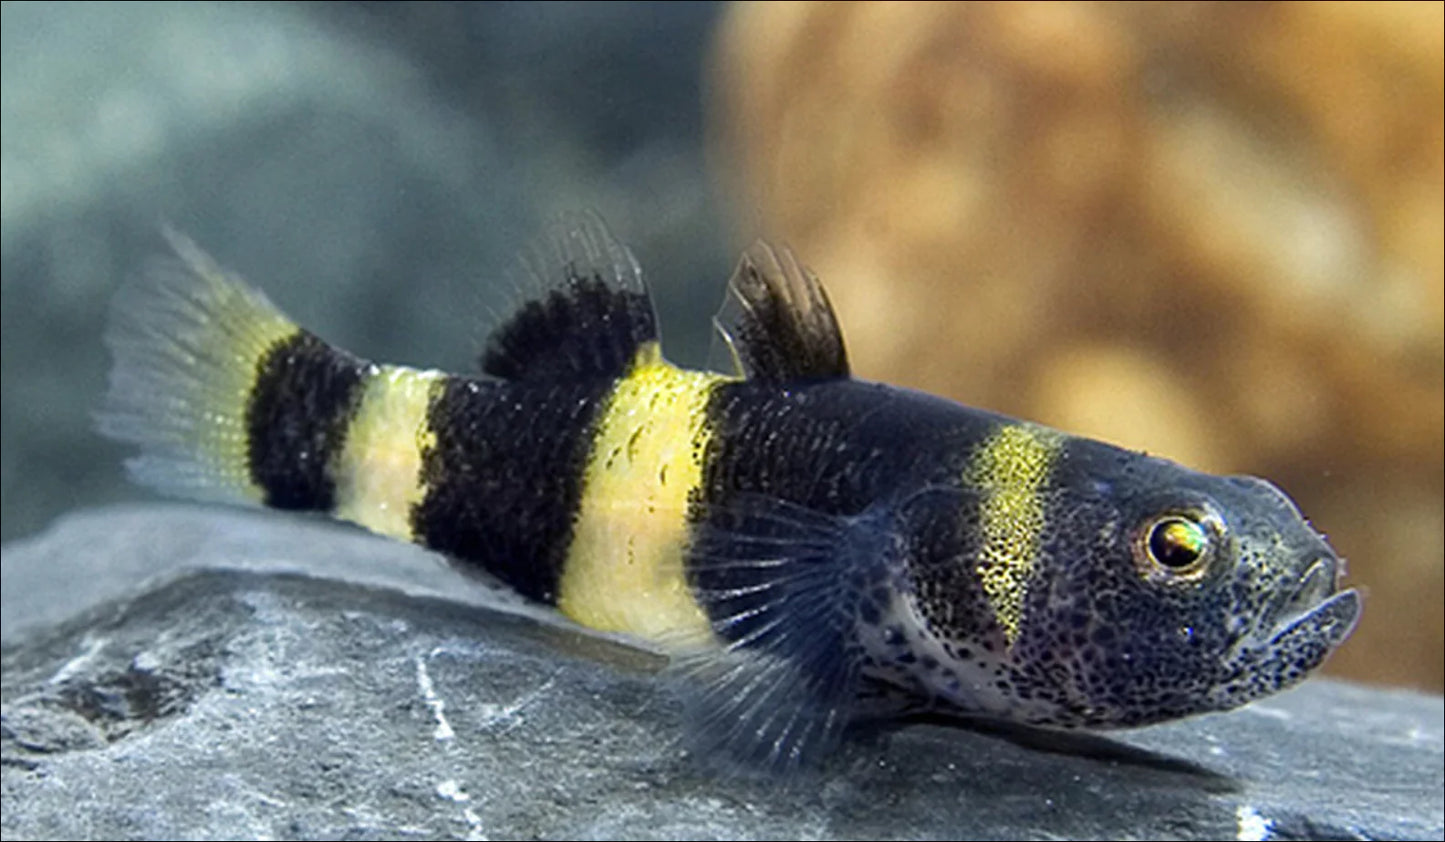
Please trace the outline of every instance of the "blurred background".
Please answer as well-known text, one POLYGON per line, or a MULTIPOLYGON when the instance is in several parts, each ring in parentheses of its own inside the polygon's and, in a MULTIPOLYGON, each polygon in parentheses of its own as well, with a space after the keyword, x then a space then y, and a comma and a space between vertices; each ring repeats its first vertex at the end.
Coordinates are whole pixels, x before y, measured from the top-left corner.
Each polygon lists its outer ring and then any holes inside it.
POLYGON ((108 362, 99 339, 111 291, 161 248, 158 224, 172 222, 326 338, 368 357, 467 371, 506 288, 505 268, 544 218, 561 210, 595 208, 639 255, 657 297, 669 356, 688 365, 706 361, 707 325, 739 249, 758 235, 790 242, 829 286, 860 377, 900 383, 1177 459, 1208 471, 1257 473, 1281 483, 1350 561, 1351 581, 1368 591, 1362 627, 1328 666, 1338 676, 1440 691, 1445 680, 1445 200, 1442 196, 1442 3, 847 4, 417 3, 0 5, 0 24, 0 377, 0 539, 23 538, 72 508, 149 497, 122 477, 123 452, 90 431, 108 362))

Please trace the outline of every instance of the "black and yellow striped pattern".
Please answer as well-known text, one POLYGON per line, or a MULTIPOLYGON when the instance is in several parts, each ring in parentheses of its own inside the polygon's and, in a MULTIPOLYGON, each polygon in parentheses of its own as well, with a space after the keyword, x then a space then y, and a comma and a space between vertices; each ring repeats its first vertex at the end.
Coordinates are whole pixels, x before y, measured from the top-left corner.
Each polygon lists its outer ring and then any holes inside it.
MULTIPOLYGON (((611 382, 543 387, 360 363, 298 331, 260 354, 247 401, 247 472, 268 505, 326 511, 382 534, 427 545, 501 578, 526 596, 551 603, 585 626, 655 638, 705 634, 709 620, 689 587, 683 559, 701 502, 723 507, 739 493, 764 494, 833 514, 853 515, 910 481, 934 451, 928 437, 948 438, 956 446, 965 430, 954 413, 914 415, 910 437, 855 423, 881 395, 869 384, 841 383, 788 391, 676 368, 662 359, 654 342, 641 345, 626 375, 611 382)), ((973 512, 960 510, 958 522, 980 524, 972 574, 1010 642, 1017 636, 1027 584, 1045 522, 1042 492, 1062 437, 1050 431, 1009 422, 983 423, 973 434, 978 440, 966 465, 952 467, 962 486, 982 489, 973 512)))
MULTIPOLYGON (((251 292, 213 268, 193 263, 189 270, 211 281, 186 293, 202 307, 193 340, 166 352, 187 359, 200 344, 217 347, 216 364, 196 378, 212 385, 184 402, 198 430, 237 431, 230 435, 197 435, 173 448, 216 485, 241 487, 240 498, 278 508, 326 512, 389 537, 418 542, 501 579, 529 598, 557 604, 568 616, 592 628, 679 639, 705 634, 708 621, 688 591, 680 561, 686 540, 689 498, 696 493, 710 430, 706 410, 711 388, 726 377, 678 369, 662 359, 656 342, 620 337, 617 344, 634 343, 633 360, 621 377, 564 382, 480 379, 367 363, 323 343, 266 306, 238 312, 228 308, 251 292), (198 329, 208 323, 240 323, 241 329, 221 333, 198 329)), ((130 437, 154 446, 142 433, 130 437)))
POLYGON ((182 262, 131 293, 118 324, 116 388, 112 390, 110 430, 145 447, 138 474, 164 488, 331 514, 382 534, 446 552, 460 566, 484 571, 590 627, 676 641, 707 639, 715 618, 697 592, 730 587, 724 571, 690 568, 686 555, 695 536, 751 494, 830 516, 849 518, 922 482, 979 489, 961 499, 953 527, 931 530, 938 557, 968 554, 973 561, 937 573, 937 601, 957 605, 959 592, 978 597, 970 627, 995 622, 1010 642, 1018 635, 1029 577, 1047 515, 1040 501, 1059 436, 935 400, 852 380, 822 288, 790 255, 758 245, 743 259, 733 292, 745 311, 774 313, 774 318, 738 324, 749 379, 679 369, 662 359, 649 303, 625 249, 586 225, 564 237, 556 283, 498 330, 483 365, 494 378, 471 378, 365 362, 319 341, 182 238, 173 238, 182 262), (766 354, 760 346, 776 333, 797 347, 818 345, 819 354, 766 354), (776 308, 813 300, 812 318, 790 320, 776 308), (790 365, 805 382, 787 382, 790 365))
MULTIPOLYGON (((207 367, 188 379, 153 384, 145 399, 183 407, 187 440, 166 442, 171 457, 213 485, 242 489, 241 498, 279 508, 323 511, 381 534, 425 545, 506 582, 527 597, 557 605, 568 617, 593 628, 679 642, 709 638, 712 619, 685 558, 695 532, 742 495, 765 495, 828 515, 851 516, 921 480, 984 488, 974 512, 960 507, 957 530, 984 536, 949 588, 978 590, 1010 642, 1018 633, 1027 582, 1046 515, 1039 498, 1058 436, 921 397, 902 428, 877 406, 914 397, 843 378, 796 386, 681 370, 662 359, 657 341, 625 319, 606 343, 611 355, 632 347, 630 362, 615 377, 529 378, 524 341, 542 341, 545 324, 512 330, 512 379, 478 379, 366 362, 333 348, 285 319, 260 297, 195 253, 184 253, 196 283, 184 294, 194 307, 192 323, 166 325, 178 339, 164 350, 177 364, 208 348, 207 367)), ((607 308, 606 289, 588 287, 590 313, 607 308)), ((617 305, 635 314, 644 310, 631 292, 617 305)), ((966 547, 968 537, 944 532, 938 540, 966 547)), ((566 363, 565 349, 552 352, 551 371, 566 363)), ((572 313, 580 309, 558 300, 549 308, 572 313)), ((606 329, 607 319, 593 318, 589 330, 606 329)), ((142 429, 129 437, 154 447, 142 429)), ((127 404, 136 416, 155 409, 127 404)))
MULTIPOLYGON (((589 627, 657 639, 705 637, 710 621, 689 586, 684 555, 702 502, 723 507, 738 493, 765 494, 832 514, 854 515, 909 481, 920 468, 917 457, 937 450, 926 437, 947 436, 956 444, 963 429, 953 412, 932 422, 917 415, 911 437, 853 424, 880 396, 870 384, 834 384, 789 392, 676 368, 661 358, 656 342, 642 344, 624 377, 602 384, 539 387, 352 363, 337 352, 323 353, 308 334, 278 343, 257 367, 249 414, 274 426, 251 423, 251 480, 264 490, 268 504, 327 511, 379 533, 424 544, 498 576, 529 597, 555 604, 569 617, 589 627), (328 384, 283 412, 275 405, 298 384, 328 384)), ((959 522, 979 524, 972 574, 1009 643, 1016 638, 1046 516, 1042 492, 1062 437, 1042 428, 1004 422, 979 426, 973 455, 958 473, 961 486, 980 489, 975 512, 960 511, 959 522)))
POLYGON ((680 370, 663 360, 655 341, 642 345, 626 376, 613 386, 595 423, 557 603, 564 614, 585 625, 603 630, 627 632, 650 638, 698 639, 708 636, 708 621, 688 586, 682 562, 689 535, 689 502, 697 494, 714 425, 709 421, 706 410, 712 389, 725 379, 713 374, 680 370))
POLYGON ((1240 703, 1299 679, 1345 638, 1359 613, 1357 594, 1334 593, 1337 558, 1280 493, 1264 482, 1203 476, 1169 463, 913 392, 852 380, 835 317, 816 279, 789 254, 759 243, 740 261, 719 326, 738 370, 734 376, 683 370, 663 360, 649 300, 634 259, 596 223, 585 220, 564 230, 528 264, 542 284, 490 341, 479 378, 373 364, 326 345, 180 238, 172 238, 181 262, 121 296, 109 341, 117 357, 102 429, 143 449, 130 466, 142 481, 181 495, 322 512, 445 553, 460 568, 488 574, 588 627, 642 637, 686 656, 707 692, 705 720, 719 742, 772 764, 830 743, 866 692, 1053 726, 1136 724, 1240 703))
POLYGON ((452 377, 397 367, 356 364, 299 333, 277 343, 259 360, 247 404, 251 445, 248 469, 268 505, 326 511, 379 533, 424 544, 499 577, 530 598, 555 603, 570 618, 597 629, 680 639, 707 634, 707 619, 687 588, 681 560, 688 536, 689 501, 697 492, 712 427, 706 414, 711 389, 726 377, 678 369, 661 358, 656 342, 643 343, 624 376, 610 382, 539 385, 452 377), (297 384, 324 384, 310 395, 297 392, 297 384))

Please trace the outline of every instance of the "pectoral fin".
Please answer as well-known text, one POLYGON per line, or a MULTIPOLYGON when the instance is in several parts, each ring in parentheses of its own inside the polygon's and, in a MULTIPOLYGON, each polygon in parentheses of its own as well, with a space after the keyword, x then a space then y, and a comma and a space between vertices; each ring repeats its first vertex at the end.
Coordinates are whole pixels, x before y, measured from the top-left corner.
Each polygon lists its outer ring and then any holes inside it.
POLYGON ((704 513, 688 553, 688 576, 724 647, 686 656, 681 662, 696 691, 691 703, 693 747, 704 756, 722 755, 748 768, 790 769, 828 754, 854 715, 864 654, 857 629, 881 613, 878 598, 888 580, 894 537, 879 518, 868 515, 853 518, 833 517, 756 494, 704 513))

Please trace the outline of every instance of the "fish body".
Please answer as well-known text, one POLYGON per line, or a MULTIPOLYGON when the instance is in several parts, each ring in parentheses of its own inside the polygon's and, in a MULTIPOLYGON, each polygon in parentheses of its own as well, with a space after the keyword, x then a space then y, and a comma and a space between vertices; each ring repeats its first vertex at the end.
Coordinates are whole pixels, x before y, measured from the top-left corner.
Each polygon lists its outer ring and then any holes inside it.
POLYGON ((852 379, 837 321, 820 284, 790 253, 760 243, 743 255, 717 323, 726 372, 681 370, 663 358, 650 299, 633 256, 593 217, 566 220, 522 261, 533 294, 493 333, 476 377, 376 364, 337 349, 299 327, 184 238, 170 236, 178 258, 120 294, 108 339, 117 360, 100 429, 142 449, 129 466, 139 481, 181 496, 322 512, 444 553, 457 567, 495 577, 587 627, 641 637, 672 653, 687 675, 697 745, 768 765, 791 765, 825 753, 856 719, 930 711, 1061 728, 1134 726, 1239 705, 1300 681, 1350 634, 1360 611, 1358 593, 1337 587, 1342 563, 1282 492, 1261 479, 1202 475, 1172 463, 905 389, 852 379))

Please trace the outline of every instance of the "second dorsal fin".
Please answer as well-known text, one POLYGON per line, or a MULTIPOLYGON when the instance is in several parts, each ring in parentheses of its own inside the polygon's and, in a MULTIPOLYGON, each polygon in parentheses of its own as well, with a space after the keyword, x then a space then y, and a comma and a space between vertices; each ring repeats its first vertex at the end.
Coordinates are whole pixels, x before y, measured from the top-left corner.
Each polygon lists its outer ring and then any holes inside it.
POLYGON ((481 358, 481 369, 492 376, 514 380, 570 380, 619 377, 627 371, 643 344, 659 340, 655 315, 637 260, 594 213, 575 213, 557 219, 539 241, 521 256, 519 278, 525 300, 491 333, 481 358))
POLYGON ((749 378, 777 382, 846 378, 850 373, 845 347, 834 311, 818 279, 786 248, 776 248, 761 239, 744 253, 728 285, 727 298, 713 322, 716 332, 713 354, 714 366, 730 367, 749 378))

